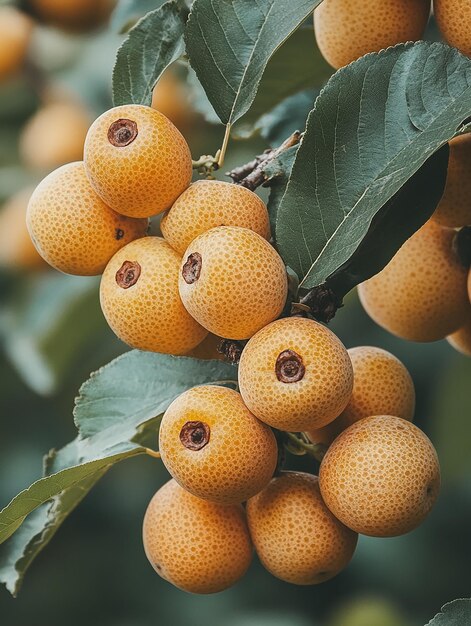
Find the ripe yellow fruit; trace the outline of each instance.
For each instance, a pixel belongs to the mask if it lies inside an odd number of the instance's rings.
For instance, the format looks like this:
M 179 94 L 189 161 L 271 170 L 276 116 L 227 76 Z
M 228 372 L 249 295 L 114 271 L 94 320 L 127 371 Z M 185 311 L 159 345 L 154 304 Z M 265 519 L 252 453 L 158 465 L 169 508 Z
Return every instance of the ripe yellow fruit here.
M 436 452 L 431 442 L 421 430 L 408 421 L 392 416 L 371 416 L 357 422 L 341 433 L 326 452 L 320 467 L 320 488 L 323 499 L 333 514 L 348 527 L 361 534 L 380 537 L 396 536 L 409 532 L 421 524 L 431 510 L 438 496 L 440 485 L 440 469 Z
M 26 225 L 26 214 L 28 203 L 34 189 L 27 188 L 16 193 L 6 202 L 0 212 L 0 266 L 16 269 L 32 270 L 47 267 L 44 261 L 38 253 L 31 240 Z
M 273 575 L 285 581 L 299 585 L 310 585 L 322 583 L 332 578 L 345 568 L 352 558 L 359 536 L 336 519 L 326 506 L 321 496 L 317 477 L 306 473 L 292 472 L 284 472 L 278 477 L 274 478 L 266 488 L 247 502 L 247 517 L 250 533 L 257 553 L 264 567 Z
M 438 26 L 445 41 L 450 45 L 457 48 L 465 55 L 471 56 L 471 6 L 468 0 L 434 0 L 434 15 Z
M 76 32 L 88 31 L 98 27 L 105 23 L 116 4 L 116 0 L 29 0 L 28 3 L 38 18 L 48 24 L 67 31 Z
M 39 253 L 51 266 L 65 273 L 80 275 L 96 275 L 101 273 L 112 256 L 121 248 L 134 239 L 145 236 L 148 226 L 147 220 L 126 218 L 112 211 L 97 195 L 89 184 L 82 161 L 62 166 L 47 176 L 36 188 L 29 202 L 27 213 L 27 224 L 30 235 Z
M 411 341 L 428 342 L 439 340 L 454 332 L 464 324 L 469 311 L 469 303 L 466 287 L 468 270 L 460 262 L 458 256 L 453 247 L 455 230 L 443 228 L 430 220 L 406 242 L 389 263 L 380 273 L 359 286 L 359 296 L 365 310 L 375 322 L 393 334 Z
M 354 382 L 353 391 L 347 406 L 341 415 L 323 429 L 308 432 L 311 440 L 316 443 L 330 444 L 338 434 L 360 419 L 374 415 L 391 415 L 412 421 L 415 408 L 415 390 L 411 376 L 400 360 L 390 353 L 379 348 L 368 346 L 363 346 L 347 350 L 353 366 Z
M 365 0 L 359 3 L 354 0 L 325 0 L 314 10 L 314 23 L 317 42 L 321 52 L 328 62 L 337 69 L 370 52 L 375 52 L 402 42 L 421 40 L 424 33 L 430 13 L 430 0 Z
M 22 132 L 20 139 L 20 153 L 25 164 L 34 169 L 45 171 L 49 171 L 65 163 L 81 160 L 83 156 L 83 146 L 90 122 L 89 117 L 85 109 L 77 103 L 63 102 L 53 102 L 42 107 L 28 122 Z
M 182 254 L 197 236 L 213 228 L 220 226 L 237 226 L 250 229 L 266 239 L 270 240 L 270 226 L 267 208 L 263 201 L 254 193 L 248 189 L 232 183 L 212 180 L 202 180 L 192 184 L 177 200 L 169 211 L 163 217 L 161 221 L 162 234 L 172 247 Z
M 13 74 L 20 69 L 24 61 L 31 38 L 32 28 L 32 21 L 24 14 L 13 7 L 9 6 L 0 6 L 0 81 Z
M 197 237 L 190 245 L 184 254 L 179 280 L 180 295 L 185 306 L 192 316 L 211 332 L 224 338 L 240 340 L 250 337 L 281 314 L 287 297 L 287 280 L 286 269 L 281 258 L 271 245 L 258 234 L 248 229 L 237 227 L 218 227 L 210 230 Z
M 189 185 L 192 177 L 192 160 L 188 145 L 179 131 L 165 116 L 149 107 L 138 105 L 126 105 L 114 108 L 104 113 L 92 124 L 86 138 L 84 156 L 85 165 L 91 184 L 106 203 L 119 213 L 132 217 L 149 217 L 160 213 L 169 208 Z
M 222 504 L 231 504 L 243 502 L 263 489 L 273 476 L 277 461 L 277 445 L 272 430 L 254 417 L 245 406 L 239 393 L 227 388 L 216 386 L 201 386 L 188 390 L 176 399 L 167 410 L 161 423 L 159 438 L 159 448 L 163 462 L 172 476 L 183 487 L 196 496 Z
M 471 183 L 469 173 L 471 170 L 471 133 L 455 138 L 449 142 L 450 150 L 450 154 L 445 191 L 443 196 L 439 204 L 432 217 L 434 221 L 443 226 L 454 228 L 458 228 L 471 225 Z
M 262 329 L 251 339 L 243 350 L 239 366 L 239 384 L 242 397 L 249 410 L 262 421 L 277 429 L 296 432 L 322 427 L 335 419 L 347 405 L 353 389 L 353 368 L 346 349 L 338 338 L 326 327 L 312 320 L 296 317 L 278 320 Z
M 103 274 L 100 289 L 101 306 L 107 322 L 118 337 L 130 346 L 147 351 L 175 354 L 185 354 L 201 342 L 208 333 L 188 313 L 181 302 L 178 291 L 178 276 L 181 257 L 160 237 L 146 237 L 132 242 L 112 257 Z
M 471 315 L 470 315 L 467 322 L 459 330 L 447 337 L 448 343 L 455 349 L 463 354 L 467 356 L 471 356 Z
M 197 498 L 180 487 L 174 480 L 169 480 L 152 498 L 145 514 L 143 526 L 143 540 L 146 556 L 157 573 L 163 578 L 184 591 L 201 594 L 215 593 L 225 590 L 237 582 L 246 572 L 251 562 L 253 551 L 242 505 L 223 506 Z

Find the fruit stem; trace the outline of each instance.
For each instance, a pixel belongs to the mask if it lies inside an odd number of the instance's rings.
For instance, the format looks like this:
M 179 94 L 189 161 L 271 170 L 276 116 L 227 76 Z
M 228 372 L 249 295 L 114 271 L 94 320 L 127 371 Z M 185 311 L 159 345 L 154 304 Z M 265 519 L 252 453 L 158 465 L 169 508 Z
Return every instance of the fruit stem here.
M 231 124 L 227 124 L 226 127 L 222 145 L 220 150 L 218 151 L 217 158 L 217 165 L 219 169 L 223 166 L 228 145 L 230 138 Z
M 303 433 L 298 434 L 289 432 L 285 432 L 284 434 L 287 440 L 287 449 L 293 453 L 308 454 L 321 463 L 326 451 L 326 447 L 322 444 L 317 444 L 311 443 Z M 298 451 L 297 453 L 293 451 L 292 447 Z
M 291 316 L 311 316 L 318 321 L 328 324 L 335 316 L 337 310 L 343 306 L 342 299 L 338 297 L 336 293 L 324 283 L 310 290 L 297 302 L 292 303 Z
M 155 451 L 149 448 L 145 448 L 145 453 L 150 456 L 154 458 L 160 459 L 161 457 L 161 455 L 159 451 Z

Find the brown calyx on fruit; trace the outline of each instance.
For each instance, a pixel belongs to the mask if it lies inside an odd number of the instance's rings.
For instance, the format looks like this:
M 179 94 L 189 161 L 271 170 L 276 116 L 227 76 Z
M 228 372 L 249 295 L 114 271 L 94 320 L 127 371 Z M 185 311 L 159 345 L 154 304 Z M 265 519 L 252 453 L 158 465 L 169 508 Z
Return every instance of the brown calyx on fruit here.
M 305 369 L 302 358 L 294 350 L 285 350 L 279 354 L 275 366 L 276 375 L 279 381 L 285 383 L 292 383 L 300 381 L 304 377 Z
M 116 274 L 116 281 L 119 287 L 126 289 L 131 287 L 136 284 L 140 276 L 141 272 L 141 267 L 139 263 L 135 261 L 124 261 L 121 267 Z
M 199 278 L 201 273 L 202 265 L 202 255 L 196 252 L 189 255 L 182 269 L 182 274 L 183 278 L 187 284 L 192 284 L 196 282 Z
M 108 139 L 111 144 L 116 147 L 125 147 L 132 143 L 136 138 L 138 134 L 138 129 L 137 124 L 135 121 L 128 119 L 119 119 L 112 123 L 108 130 Z
M 206 423 L 199 421 L 190 421 L 185 423 L 180 432 L 180 440 L 184 447 L 190 450 L 195 451 L 201 450 L 203 448 L 209 443 L 210 437 L 210 428 Z

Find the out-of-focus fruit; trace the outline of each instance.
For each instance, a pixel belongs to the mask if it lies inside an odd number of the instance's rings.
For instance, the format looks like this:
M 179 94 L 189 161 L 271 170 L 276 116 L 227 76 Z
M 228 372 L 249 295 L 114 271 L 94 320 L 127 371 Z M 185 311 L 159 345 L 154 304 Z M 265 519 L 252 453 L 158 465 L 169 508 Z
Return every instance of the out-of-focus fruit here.
M 12 6 L 0 6 L 0 81 L 20 70 L 23 65 L 31 37 L 33 22 L 24 14 Z
M 116 0 L 28 0 L 28 3 L 35 15 L 42 21 L 50 25 L 66 31 L 75 32 L 86 32 L 102 26 L 108 19 L 116 4 Z

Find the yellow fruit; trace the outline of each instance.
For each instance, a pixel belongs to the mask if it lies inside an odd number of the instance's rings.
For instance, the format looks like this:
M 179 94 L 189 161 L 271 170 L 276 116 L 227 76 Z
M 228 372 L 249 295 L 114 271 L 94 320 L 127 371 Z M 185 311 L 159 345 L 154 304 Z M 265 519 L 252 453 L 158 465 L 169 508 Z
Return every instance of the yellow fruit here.
M 376 323 L 395 335 L 411 341 L 428 342 L 439 340 L 452 333 L 464 324 L 469 310 L 469 303 L 466 291 L 467 269 L 461 264 L 453 247 L 455 231 L 441 227 L 430 220 L 406 242 L 389 263 L 380 273 L 359 286 L 359 296 L 365 310 Z
M 82 161 L 65 165 L 51 173 L 38 185 L 29 202 L 27 213 L 27 224 L 30 235 L 39 253 L 51 266 L 65 273 L 80 275 L 96 275 L 101 273 L 115 252 L 134 239 L 144 236 L 148 226 L 147 220 L 126 218 L 112 211 L 93 191 L 86 176 Z
M 121 214 L 133 217 L 149 217 L 160 213 L 169 208 L 190 184 L 192 175 L 192 161 L 189 148 L 184 138 L 174 125 L 162 114 L 149 107 L 138 105 L 127 105 L 114 108 L 104 113 L 92 124 L 86 139 L 84 157 L 85 165 L 91 184 L 107 204 Z
M 412 421 L 415 408 L 415 390 L 411 376 L 401 361 L 390 353 L 379 348 L 366 346 L 349 349 L 348 351 L 353 367 L 354 380 L 353 391 L 347 406 L 340 416 L 324 428 L 307 433 L 312 441 L 329 445 L 338 434 L 354 423 L 366 417 L 374 415 L 391 415 Z
M 25 164 L 34 169 L 48 171 L 66 163 L 81 160 L 83 156 L 83 148 L 90 121 L 87 113 L 78 103 L 56 102 L 44 106 L 30 119 L 24 128 L 20 140 L 20 152 Z
M 222 504 L 231 504 L 243 502 L 263 489 L 269 482 L 275 470 L 277 461 L 277 444 L 271 429 L 254 417 L 245 406 L 239 393 L 227 388 L 215 386 L 200 386 L 189 390 L 177 398 L 166 411 L 161 424 L 159 438 L 159 449 L 165 466 L 178 483 L 196 496 Z
M 32 21 L 24 14 L 13 7 L 9 6 L 0 6 L 0 81 L 18 71 L 22 67 L 30 41 L 32 30 Z
M 353 388 L 353 370 L 347 351 L 339 339 L 326 327 L 312 320 L 296 317 L 277 320 L 260 331 L 248 342 L 243 351 L 239 366 L 239 384 L 242 397 L 249 410 L 262 421 L 280 430 L 297 432 L 324 426 L 335 419 L 347 405 Z
M 142 350 L 174 354 L 185 354 L 203 340 L 207 333 L 188 313 L 181 302 L 178 291 L 178 279 L 180 256 L 160 237 L 146 237 L 133 242 L 115 254 L 108 264 L 103 274 L 100 289 L 100 297 L 102 309 L 109 325 L 119 338 L 129 345 Z
M 366 0 L 359 2 L 352 0 L 325 0 L 314 10 L 314 23 L 317 42 L 321 52 L 328 62 L 337 69 L 370 52 L 376 52 L 401 42 L 420 40 L 424 33 L 430 13 L 430 0 Z
M 347 566 L 353 555 L 357 543 L 358 535 L 345 526 L 334 517 L 322 500 L 317 477 L 306 473 L 284 472 L 278 477 L 274 478 L 266 488 L 247 502 L 247 517 L 250 533 L 257 553 L 263 565 L 270 573 L 284 581 L 300 585 L 311 585 L 324 582 L 334 577 Z
M 469 173 L 471 170 L 471 133 L 455 138 L 449 142 L 450 148 L 450 156 L 447 174 L 446 187 L 442 198 L 432 217 L 434 221 L 443 226 L 454 228 L 464 227 L 471 224 L 471 183 Z
M 29 200 L 32 194 L 33 189 L 28 188 L 20 191 L 11 197 L 5 204 L 0 212 L 0 266 L 8 267 L 14 269 L 36 269 L 46 267 L 44 260 L 38 253 L 32 242 L 26 227 L 26 212 Z
M 443 37 L 448 44 L 457 48 L 466 55 L 471 56 L 471 6 L 468 0 L 434 0 L 434 15 L 440 31 Z
M 210 333 L 208 333 L 207 337 L 186 355 L 189 356 L 205 360 L 225 360 L 224 356 L 218 349 L 221 343 L 222 339 Z
M 413 424 L 400 418 L 389 416 L 371 416 L 357 422 L 341 433 L 327 451 L 320 468 L 320 489 L 324 501 L 333 514 L 348 527 L 359 533 L 380 537 L 397 536 L 408 532 L 420 525 L 432 509 L 438 495 L 440 484 L 440 471 L 438 459 L 433 445 L 423 432 Z
M 267 208 L 261 199 L 254 193 L 248 189 L 232 183 L 212 180 L 201 180 L 193 184 L 179 197 L 170 210 L 163 217 L 161 221 L 162 234 L 172 247 L 182 254 L 197 236 L 213 228 L 220 226 L 237 226 L 250 229 L 266 239 L 270 240 L 270 226 Z
M 232 339 L 247 339 L 281 314 L 287 297 L 287 278 L 285 266 L 281 258 L 271 245 L 258 234 L 248 229 L 237 227 L 218 227 L 210 230 L 197 237 L 187 249 L 184 255 L 179 279 L 180 293 L 183 303 L 192 316 L 211 332 L 222 337 Z
M 87 31 L 96 28 L 106 22 L 116 4 L 116 0 L 29 0 L 29 4 L 37 17 L 48 24 L 67 31 L 78 32 Z
M 471 314 L 464 326 L 454 333 L 447 337 L 447 340 L 450 345 L 458 351 L 467 356 L 471 356 Z
M 144 518 L 143 529 L 143 540 L 146 556 L 157 573 L 163 578 L 184 591 L 201 594 L 215 593 L 225 590 L 237 582 L 246 572 L 252 559 L 252 547 L 243 508 L 239 505 L 224 506 L 202 500 L 192 495 L 180 487 L 173 479 L 158 490 L 150 502 Z
M 195 120 L 196 116 L 189 99 L 185 83 L 181 80 L 173 69 L 169 68 L 164 73 L 159 80 L 153 91 L 151 107 L 162 113 L 180 130 L 189 128 Z

